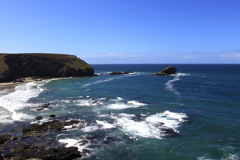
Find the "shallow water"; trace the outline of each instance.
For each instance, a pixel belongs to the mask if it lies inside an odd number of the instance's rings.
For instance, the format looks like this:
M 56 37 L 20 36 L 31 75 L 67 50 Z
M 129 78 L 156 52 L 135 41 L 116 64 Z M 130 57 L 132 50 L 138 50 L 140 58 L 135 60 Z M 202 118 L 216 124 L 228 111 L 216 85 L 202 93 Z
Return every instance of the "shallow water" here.
M 68 143 L 67 146 L 76 146 L 81 150 L 86 147 L 90 152 L 87 156 L 87 159 L 161 159 L 181 159 L 188 160 L 197 159 L 201 160 L 208 159 L 240 159 L 240 122 L 239 118 L 240 112 L 240 65 L 174 65 L 178 70 L 177 75 L 165 77 L 151 75 L 160 71 L 170 65 L 93 65 L 95 72 L 103 75 L 93 77 L 79 78 L 57 79 L 49 81 L 37 82 L 31 82 L 22 86 L 16 87 L 14 92 L 8 93 L 2 93 L 0 99 L 0 132 L 3 133 L 23 123 L 35 123 L 34 117 L 41 115 L 44 118 L 42 122 L 49 120 L 49 114 L 55 114 L 60 119 L 78 119 L 85 120 L 87 124 L 84 128 L 67 129 L 67 131 L 55 132 L 51 135 L 56 146 Z M 78 142 L 83 139 L 86 134 L 96 136 L 95 140 L 81 146 Z M 133 74 L 125 75 L 117 75 L 111 76 L 107 74 L 113 71 L 133 71 Z M 48 102 L 53 109 L 40 111 L 35 109 Z M 171 128 L 179 135 L 175 136 L 167 135 L 163 130 L 167 128 Z M 88 148 L 93 144 L 97 147 Z

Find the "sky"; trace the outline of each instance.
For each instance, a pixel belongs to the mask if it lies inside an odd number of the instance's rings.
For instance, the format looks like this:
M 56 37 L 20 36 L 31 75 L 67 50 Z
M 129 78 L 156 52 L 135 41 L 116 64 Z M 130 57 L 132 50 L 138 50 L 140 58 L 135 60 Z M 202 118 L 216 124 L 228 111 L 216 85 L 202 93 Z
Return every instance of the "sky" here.
M 0 53 L 58 53 L 75 55 L 90 64 L 188 64 L 240 64 L 240 0 L 0 0 Z

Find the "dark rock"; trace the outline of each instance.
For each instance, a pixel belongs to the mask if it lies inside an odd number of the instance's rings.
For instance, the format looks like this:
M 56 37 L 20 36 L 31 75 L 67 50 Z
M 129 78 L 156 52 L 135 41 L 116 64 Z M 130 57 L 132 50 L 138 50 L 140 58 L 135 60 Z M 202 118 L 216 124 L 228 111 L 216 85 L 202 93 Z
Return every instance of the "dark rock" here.
M 124 71 L 123 74 L 128 74 L 133 73 L 135 72 L 128 71 Z
M 42 125 L 38 124 L 33 124 L 29 125 L 25 130 L 24 128 L 21 137 L 22 138 L 26 138 L 30 137 L 34 135 L 37 137 L 41 137 L 44 136 L 44 131 L 51 130 L 55 130 L 59 131 L 63 129 L 65 125 L 66 126 L 69 126 L 75 124 L 79 124 L 81 128 L 85 126 L 85 121 L 83 120 L 74 120 L 66 121 L 52 120 L 54 121 L 44 122 Z
M 38 116 L 34 119 L 38 120 L 42 120 L 44 118 L 42 116 Z
M 0 155 L 0 160 L 4 160 L 1 154 Z
M 0 54 L 0 82 L 7 82 L 15 80 L 20 77 L 30 77 L 34 76 L 39 77 L 49 77 L 53 78 L 62 77 L 76 77 L 93 76 L 94 70 L 91 65 L 88 64 L 84 61 L 73 55 L 55 54 L 30 53 L 26 54 Z
M 164 125 L 164 123 L 162 122 L 160 122 L 153 125 L 158 128 L 162 128 Z
M 95 99 L 91 99 L 90 102 L 91 100 L 91 104 L 96 105 L 100 105 L 102 103 L 100 101 Z
M 51 118 L 55 118 L 57 116 L 55 114 L 51 114 L 50 116 Z
M 83 146 L 89 143 L 89 140 L 85 140 L 87 139 L 83 140 L 82 140 L 77 143 L 80 144 L 82 146 Z
M 11 135 L 6 133 L 4 134 L 0 134 L 0 145 L 4 144 L 5 143 L 9 140 L 11 139 Z
M 71 100 L 72 101 L 68 101 L 71 103 L 75 102 Z
M 12 152 L 4 156 L 4 158 L 11 159 L 22 159 L 37 158 L 47 160 L 55 160 L 53 159 L 62 160 L 72 160 L 72 159 L 81 157 L 83 154 L 82 152 L 78 151 L 78 148 L 76 147 L 68 147 L 70 148 L 63 147 L 55 148 L 45 149 L 45 146 L 40 145 L 36 144 L 25 144 L 27 145 L 17 146 L 12 148 Z
M 114 71 L 108 75 L 116 75 L 129 74 L 134 72 L 127 71 L 123 72 Z
M 45 104 L 41 107 L 44 108 L 48 108 L 50 104 L 51 103 L 46 103 L 48 104 Z
M 162 130 L 165 134 L 174 136 L 179 134 L 178 133 L 178 132 L 171 128 L 161 128 L 161 132 Z
M 153 76 L 167 76 L 172 74 L 176 74 L 177 69 L 175 67 L 171 66 L 170 66 L 166 68 L 160 72 L 157 73 L 152 75 Z
M 26 125 L 23 125 L 19 127 L 18 126 L 17 131 L 22 131 L 25 126 Z
M 50 103 L 47 103 L 43 105 L 42 104 L 41 108 L 36 109 L 37 111 L 41 111 L 45 109 L 52 109 L 52 107 L 50 107 Z
M 111 143 L 117 143 L 122 141 L 122 140 L 111 137 L 107 136 L 104 138 L 104 143 L 108 144 Z
M 131 119 L 138 122 L 144 121 L 146 116 L 139 114 L 138 114 L 133 117 Z

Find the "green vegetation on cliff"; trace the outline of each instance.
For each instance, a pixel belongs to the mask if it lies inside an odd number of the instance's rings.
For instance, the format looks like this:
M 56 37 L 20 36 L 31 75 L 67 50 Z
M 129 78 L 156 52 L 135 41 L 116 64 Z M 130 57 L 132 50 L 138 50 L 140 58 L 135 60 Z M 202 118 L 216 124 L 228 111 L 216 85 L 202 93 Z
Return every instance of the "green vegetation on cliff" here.
M 91 65 L 73 55 L 59 54 L 34 53 L 26 53 L 24 54 L 0 54 L 0 82 L 9 81 L 22 77 L 36 76 L 45 77 L 72 77 L 91 76 L 94 74 L 94 70 Z

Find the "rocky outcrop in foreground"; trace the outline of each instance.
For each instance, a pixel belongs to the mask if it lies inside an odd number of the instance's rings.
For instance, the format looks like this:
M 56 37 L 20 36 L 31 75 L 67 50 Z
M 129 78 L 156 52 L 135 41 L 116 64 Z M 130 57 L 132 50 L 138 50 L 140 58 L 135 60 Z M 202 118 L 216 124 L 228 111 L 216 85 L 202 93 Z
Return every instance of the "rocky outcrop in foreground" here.
M 13 81 L 19 78 L 30 77 L 47 77 L 51 78 L 70 77 L 94 76 L 94 70 L 91 65 L 73 55 L 57 54 L 46 54 L 36 53 L 32 54 L 0 54 L 0 82 L 6 82 Z
M 167 76 L 172 74 L 176 74 L 177 69 L 175 67 L 171 66 L 168 67 L 161 71 L 157 73 L 152 75 L 153 76 Z
M 49 142 L 45 144 L 46 136 L 51 134 L 51 130 L 62 131 L 66 129 L 65 127 L 67 126 L 67 129 L 72 129 L 76 127 L 81 128 L 85 126 L 85 120 L 68 120 L 66 121 L 54 120 L 51 121 L 45 122 L 41 124 L 36 123 L 32 124 L 25 128 L 24 129 L 24 125 L 17 128 L 13 130 L 9 133 L 0 134 L 0 153 L 10 149 L 10 153 L 3 156 L 7 160 L 16 160 L 34 158 L 46 160 L 51 159 L 65 160 L 69 160 L 80 157 L 85 154 L 88 150 L 79 151 L 77 147 L 59 147 L 57 148 Z M 38 142 L 34 144 L 32 140 L 30 144 L 22 141 L 24 138 L 28 142 L 35 138 L 43 138 Z M 22 135 L 19 137 L 12 136 L 12 134 L 19 134 L 22 130 Z M 16 146 L 12 146 L 14 141 Z M 1 160 L 2 156 L 0 155 L 0 160 Z

